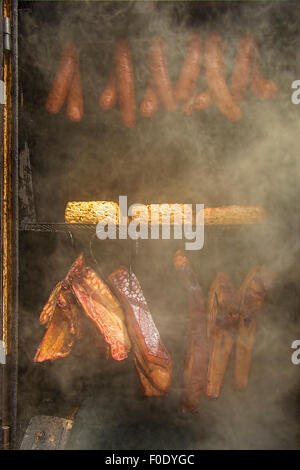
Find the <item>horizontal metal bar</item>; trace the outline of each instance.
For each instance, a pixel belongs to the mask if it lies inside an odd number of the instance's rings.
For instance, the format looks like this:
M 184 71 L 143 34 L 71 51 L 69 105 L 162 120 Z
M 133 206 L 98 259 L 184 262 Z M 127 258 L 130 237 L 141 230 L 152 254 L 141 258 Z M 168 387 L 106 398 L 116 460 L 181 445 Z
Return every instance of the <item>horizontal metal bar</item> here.
M 49 232 L 68 232 L 72 230 L 92 230 L 96 232 L 96 224 L 83 224 L 77 223 L 79 224 L 57 223 L 25 223 L 21 225 L 20 230 L 23 231 Z

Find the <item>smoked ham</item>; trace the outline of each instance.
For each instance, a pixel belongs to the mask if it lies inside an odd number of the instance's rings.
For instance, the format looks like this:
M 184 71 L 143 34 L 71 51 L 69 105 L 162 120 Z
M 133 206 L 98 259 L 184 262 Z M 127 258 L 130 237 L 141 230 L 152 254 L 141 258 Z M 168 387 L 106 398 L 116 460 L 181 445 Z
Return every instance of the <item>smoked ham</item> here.
M 75 261 L 64 280 L 56 285 L 40 315 L 40 322 L 48 327 L 40 346 L 34 359 L 35 363 L 67 356 L 70 352 L 75 340 L 82 338 L 83 310 L 94 325 L 95 331 L 98 331 L 98 337 L 93 333 L 95 344 L 103 350 L 101 339 L 103 334 L 106 346 L 105 353 L 107 359 L 110 355 L 116 360 L 121 360 L 126 358 L 131 346 L 124 320 L 124 316 L 121 306 L 109 288 L 92 269 L 86 266 L 83 255 L 79 255 Z
M 112 358 L 119 361 L 126 358 L 131 346 L 124 320 L 124 315 L 121 306 L 105 282 L 90 268 L 86 266 L 83 255 L 80 255 L 69 272 L 68 277 L 74 293 L 79 303 L 88 317 L 91 319 L 103 335 L 105 340 L 110 346 Z
M 263 266 L 255 266 L 247 275 L 241 287 L 241 297 L 240 318 L 238 330 L 235 364 L 235 384 L 238 389 L 245 389 L 248 384 L 251 363 L 257 326 L 257 315 L 264 305 L 267 291 L 271 288 L 277 277 L 275 273 L 269 269 Z
M 133 349 L 135 357 L 135 363 L 142 390 L 145 396 L 149 396 L 162 395 L 168 393 L 170 386 L 172 375 L 172 361 L 170 356 L 160 337 L 159 333 L 155 325 L 140 285 L 136 277 L 133 273 L 129 273 L 125 267 L 120 267 L 109 276 L 110 281 L 125 310 L 127 327 L 133 345 Z
M 209 291 L 207 304 L 208 316 L 208 333 L 210 341 L 210 353 L 208 369 L 207 384 L 206 393 L 208 397 L 217 398 L 220 394 L 226 370 L 234 343 L 234 327 L 238 320 L 239 315 L 240 299 L 239 291 L 234 286 L 226 274 L 219 272 L 213 282 Z
M 62 282 L 61 280 L 55 287 L 51 293 L 48 300 L 43 309 L 40 315 L 40 322 L 43 326 L 44 325 L 48 326 L 53 316 L 55 309 L 57 300 L 61 290 Z
M 205 390 L 206 384 L 208 356 L 207 319 L 207 314 L 203 291 L 188 260 L 182 251 L 176 251 L 174 258 L 174 265 L 176 270 L 185 289 L 188 303 L 189 329 L 188 343 L 185 355 L 184 378 L 183 391 L 181 401 L 182 412 L 198 412 L 199 403 L 201 396 Z
M 56 307 L 48 328 L 34 358 L 34 362 L 43 362 L 49 360 L 54 360 L 65 357 L 70 353 L 75 340 L 75 339 L 70 330 L 69 323 L 62 313 L 60 308 Z
M 81 321 L 81 312 L 67 280 L 58 283 L 50 295 L 49 299 L 42 311 L 40 318 L 40 322 L 47 325 L 47 330 L 34 358 L 34 362 L 43 362 L 49 360 L 54 360 L 65 357 L 69 354 L 76 339 L 80 338 L 82 334 Z

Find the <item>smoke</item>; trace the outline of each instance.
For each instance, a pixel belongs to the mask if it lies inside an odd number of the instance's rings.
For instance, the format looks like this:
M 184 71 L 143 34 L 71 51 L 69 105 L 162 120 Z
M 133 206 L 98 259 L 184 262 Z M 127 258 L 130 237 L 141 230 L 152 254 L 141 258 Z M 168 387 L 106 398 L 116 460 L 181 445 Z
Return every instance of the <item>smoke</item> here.
M 290 345 L 299 331 L 298 303 L 299 299 L 296 234 L 298 206 L 297 196 L 299 133 L 299 108 L 291 103 L 291 83 L 297 78 L 296 49 L 299 32 L 298 15 L 300 6 L 276 3 L 233 6 L 202 6 L 194 3 L 112 2 L 35 2 L 20 10 L 19 68 L 23 102 L 20 119 L 20 143 L 29 142 L 36 205 L 39 222 L 63 222 L 65 203 L 70 200 L 117 200 L 120 194 L 128 195 L 129 202 L 152 203 L 158 202 L 203 203 L 209 207 L 232 204 L 262 205 L 270 216 L 265 226 L 230 229 L 207 227 L 204 249 L 189 256 L 205 292 L 220 269 L 230 275 L 238 288 L 254 264 L 265 264 L 279 273 L 279 282 L 260 318 L 250 383 L 247 391 L 240 395 L 234 390 L 231 363 L 220 399 L 214 401 L 202 399 L 199 416 L 181 416 L 179 407 L 187 326 L 187 305 L 172 266 L 172 255 L 181 244 L 175 241 L 141 242 L 133 266 L 143 288 L 157 327 L 173 359 L 174 371 L 172 389 L 168 397 L 146 400 L 141 395 L 132 362 L 116 364 L 91 349 L 89 341 L 77 344 L 69 357 L 50 364 L 32 366 L 31 361 L 42 334 L 38 321 L 38 315 L 52 288 L 66 273 L 73 260 L 82 249 L 89 254 L 89 235 L 74 234 L 75 248 L 66 236 L 54 234 L 21 234 L 20 281 L 22 315 L 20 330 L 21 345 L 20 396 L 23 424 L 34 413 L 68 414 L 69 409 L 83 401 L 76 421 L 70 446 L 74 448 L 294 448 L 296 444 L 296 388 L 298 384 L 297 367 L 292 365 Z M 115 38 L 128 37 L 132 48 L 137 108 L 142 99 L 149 79 L 148 49 L 151 38 L 155 34 L 164 38 L 168 47 L 168 70 L 174 84 L 184 59 L 186 33 L 192 29 L 200 31 L 204 42 L 209 32 L 218 31 L 226 43 L 226 79 L 230 83 L 238 41 L 247 30 L 254 34 L 260 51 L 264 76 L 278 84 L 279 94 L 275 101 L 265 102 L 248 93 L 241 106 L 243 117 L 239 123 L 230 123 L 214 105 L 206 111 L 196 111 L 189 118 L 180 111 L 173 114 L 165 113 L 162 104 L 154 118 L 146 119 L 138 114 L 135 129 L 127 129 L 123 126 L 118 107 L 106 113 L 99 108 L 98 99 L 108 80 L 112 64 Z M 84 96 L 84 118 L 78 125 L 67 120 L 65 108 L 55 117 L 46 113 L 45 103 L 57 66 L 62 47 L 66 40 L 72 40 L 79 50 Z M 120 264 L 127 264 L 135 247 L 132 241 L 94 242 L 95 258 L 107 274 Z M 200 87 L 206 88 L 205 71 L 202 65 Z

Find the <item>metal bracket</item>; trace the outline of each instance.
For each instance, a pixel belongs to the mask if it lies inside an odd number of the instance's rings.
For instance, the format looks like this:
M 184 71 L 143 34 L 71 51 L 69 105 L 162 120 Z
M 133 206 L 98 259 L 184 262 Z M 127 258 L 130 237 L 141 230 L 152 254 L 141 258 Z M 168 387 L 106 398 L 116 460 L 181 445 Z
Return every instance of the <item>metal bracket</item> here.
M 0 80 L 0 104 L 3 104 L 3 106 L 6 102 L 6 97 L 5 86 L 5 82 L 2 80 Z
M 3 44 L 4 50 L 11 51 L 11 21 L 9 17 L 4 17 L 3 20 L 3 32 L 4 36 L 3 40 L 4 40 Z
M 6 365 L 6 353 L 4 343 L 1 339 L 0 341 L 0 364 L 4 365 L 5 363 Z

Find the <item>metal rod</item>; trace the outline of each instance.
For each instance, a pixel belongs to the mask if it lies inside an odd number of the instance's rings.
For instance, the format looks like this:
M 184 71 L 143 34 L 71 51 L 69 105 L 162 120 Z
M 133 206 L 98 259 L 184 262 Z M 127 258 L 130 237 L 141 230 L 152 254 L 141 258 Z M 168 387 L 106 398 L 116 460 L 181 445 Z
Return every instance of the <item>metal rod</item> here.
M 18 330 L 19 322 L 18 318 L 19 300 L 18 294 L 19 290 L 19 280 L 18 276 L 19 270 L 19 263 L 18 259 L 19 253 L 19 236 L 18 232 L 19 218 L 18 202 L 19 198 L 18 186 L 19 164 L 18 135 L 18 39 L 18 0 L 10 0 L 12 7 L 11 15 L 12 21 L 12 72 L 13 76 L 12 81 L 12 218 L 13 222 L 12 233 L 12 250 L 13 254 L 12 263 L 12 347 L 10 367 L 10 384 L 11 420 L 10 443 L 11 449 L 17 449 L 19 437 L 18 434 L 17 417 L 18 377 Z
M 11 330 L 12 308 L 12 216 L 12 58 L 10 53 L 4 52 L 4 79 L 6 90 L 6 102 L 4 106 L 4 121 L 3 125 L 4 129 L 3 156 L 3 214 L 2 237 L 2 270 L 3 274 L 2 281 L 2 301 L 3 323 L 3 340 L 7 355 L 11 353 Z M 4 8 L 4 16 L 8 18 L 11 14 L 11 6 L 9 0 L 5 0 L 3 4 Z
M 1 423 L 3 448 L 7 449 L 16 448 L 17 436 L 17 413 L 18 331 L 18 237 L 17 229 L 18 225 L 18 167 L 17 118 L 17 40 L 17 0 L 3 0 L 3 17 L 11 19 L 5 22 L 4 26 L 10 33 L 10 22 L 12 26 L 12 45 L 13 55 L 9 50 L 4 50 L 3 57 L 3 75 L 6 93 L 3 111 L 3 140 L 2 203 L 2 301 L 1 307 L 2 319 L 2 334 L 6 357 L 6 363 L 2 368 L 2 425 Z
M 11 353 L 12 287 L 12 62 L 10 53 L 6 51 L 3 55 L 3 78 L 5 85 L 5 103 L 3 109 L 3 157 L 2 180 L 2 192 L 1 196 L 2 204 L 2 222 L 1 226 L 2 236 L 2 302 L 1 306 L 2 322 L 2 330 L 1 334 L 3 342 L 6 357 Z M 9 386 L 9 378 L 8 365 L 6 360 L 6 364 L 1 367 L 1 410 L 2 414 L 1 435 L 2 449 L 9 449 L 10 445 L 10 431 L 11 414 Z M 10 3 L 8 0 L 4 0 L 3 5 L 3 16 L 8 17 L 11 13 Z

